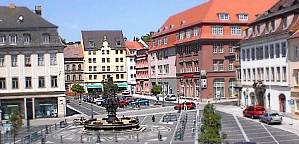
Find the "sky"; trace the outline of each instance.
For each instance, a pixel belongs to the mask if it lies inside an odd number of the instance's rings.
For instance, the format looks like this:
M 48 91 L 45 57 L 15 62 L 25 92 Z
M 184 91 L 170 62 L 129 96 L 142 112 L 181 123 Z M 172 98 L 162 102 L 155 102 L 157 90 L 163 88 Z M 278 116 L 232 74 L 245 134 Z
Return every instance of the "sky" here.
M 34 10 L 35 5 L 42 5 L 42 16 L 47 20 L 59 27 L 59 32 L 61 37 L 66 39 L 66 41 L 80 41 L 80 34 L 81 30 L 123 30 L 124 36 L 129 39 L 133 39 L 133 37 L 140 37 L 152 31 L 157 31 L 160 27 L 167 19 L 170 16 L 187 9 L 207 1 L 208 0 L 0 0 L 0 6 L 7 5 L 10 3 L 14 3 L 18 6 L 25 6 L 30 9 Z

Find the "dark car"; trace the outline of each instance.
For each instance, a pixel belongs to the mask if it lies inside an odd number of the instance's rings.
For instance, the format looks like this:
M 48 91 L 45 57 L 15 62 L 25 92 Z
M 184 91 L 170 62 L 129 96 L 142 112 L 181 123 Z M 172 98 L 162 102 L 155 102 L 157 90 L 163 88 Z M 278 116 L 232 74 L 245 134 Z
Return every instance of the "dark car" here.
M 175 110 L 183 110 L 184 108 L 185 105 L 187 110 L 195 109 L 196 108 L 196 104 L 193 102 L 183 102 L 185 103 L 176 104 L 174 107 Z
M 245 117 L 258 118 L 265 113 L 265 108 L 262 106 L 249 106 L 244 110 L 243 111 L 243 116 Z

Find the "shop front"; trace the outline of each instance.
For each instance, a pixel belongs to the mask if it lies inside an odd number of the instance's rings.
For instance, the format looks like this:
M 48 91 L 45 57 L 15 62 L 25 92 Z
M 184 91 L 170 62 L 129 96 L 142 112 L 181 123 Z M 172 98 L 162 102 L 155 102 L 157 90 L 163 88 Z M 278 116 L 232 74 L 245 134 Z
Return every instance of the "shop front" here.
M 58 117 L 58 110 L 57 101 L 57 97 L 52 97 L 54 98 L 35 98 L 35 117 L 38 118 L 53 118 Z
M 128 84 L 126 83 L 116 83 L 117 87 L 118 87 L 118 91 L 123 91 L 128 89 Z
M 93 83 L 95 84 L 90 84 L 86 85 L 86 86 L 87 93 L 91 93 L 89 94 L 94 93 L 95 93 L 95 92 L 100 94 L 101 93 L 103 92 L 103 84 L 101 83 Z

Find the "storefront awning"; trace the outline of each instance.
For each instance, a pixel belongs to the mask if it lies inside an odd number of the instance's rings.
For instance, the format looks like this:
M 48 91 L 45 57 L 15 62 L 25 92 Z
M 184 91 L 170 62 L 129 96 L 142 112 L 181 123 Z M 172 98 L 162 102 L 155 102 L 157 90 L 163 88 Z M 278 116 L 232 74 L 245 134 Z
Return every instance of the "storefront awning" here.
M 122 88 L 127 88 L 128 86 L 128 84 L 126 83 L 117 83 L 117 87 Z
M 85 87 L 89 88 L 103 88 L 103 84 L 99 83 L 94 83 L 96 84 L 90 84 Z

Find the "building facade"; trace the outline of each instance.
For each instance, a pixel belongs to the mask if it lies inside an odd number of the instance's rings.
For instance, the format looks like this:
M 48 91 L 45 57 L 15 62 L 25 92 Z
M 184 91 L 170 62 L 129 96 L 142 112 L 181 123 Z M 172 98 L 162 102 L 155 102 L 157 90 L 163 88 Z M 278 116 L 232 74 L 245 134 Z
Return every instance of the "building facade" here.
M 236 1 L 230 0 L 211 0 L 202 4 L 169 17 L 167 20 L 155 34 L 152 38 L 151 49 L 150 51 L 161 51 L 164 49 L 170 49 L 168 54 L 172 54 L 171 49 L 174 49 L 176 57 L 175 67 L 170 66 L 170 72 L 175 71 L 176 75 L 177 90 L 175 90 L 185 97 L 190 97 L 200 99 L 220 99 L 235 98 L 234 86 L 235 74 L 233 63 L 234 53 L 233 48 L 242 38 L 242 32 L 247 26 L 247 24 L 255 19 L 257 14 L 260 14 L 272 6 L 277 1 L 267 0 L 263 0 L 263 4 L 252 7 L 248 4 L 261 1 L 243 0 Z
M 241 43 L 241 57 L 242 89 L 242 105 L 263 105 L 269 110 L 287 113 L 291 113 L 291 106 L 288 102 L 291 98 L 290 88 L 289 86 L 290 82 L 289 77 L 288 50 L 289 52 L 288 38 L 295 32 L 298 27 L 298 15 L 296 14 L 298 10 L 298 2 L 291 0 L 281 0 L 270 9 L 260 16 L 252 23 L 246 31 L 244 40 Z M 259 81 L 265 86 L 265 90 L 264 94 L 256 94 L 253 84 Z
M 150 87 L 149 76 L 148 53 L 148 49 L 149 48 L 145 47 L 144 48 L 137 50 L 136 61 L 136 93 L 139 94 L 143 94 L 147 95 L 150 94 Z
M 58 27 L 42 18 L 41 15 L 41 6 L 35 6 L 35 13 L 25 7 L 18 7 L 11 3 L 9 7 L 3 6 L 0 7 L 0 17 L 1 21 L 0 30 L 0 88 L 1 120 L 7 120 L 12 112 L 21 112 L 24 116 L 25 119 L 45 118 L 56 117 L 61 117 L 65 116 L 66 112 L 64 74 L 64 61 L 63 48 L 64 48 L 57 30 Z
M 128 89 L 130 92 L 130 94 L 135 94 L 136 92 L 136 60 L 137 50 L 144 48 L 140 45 L 140 43 L 134 40 L 135 41 L 128 41 L 128 39 L 125 43 L 126 49 L 126 54 L 127 52 L 126 58 L 126 62 L 127 68 L 126 66 L 127 71 L 127 75 L 128 81 L 127 81 L 129 86 Z
M 71 88 L 73 84 L 79 84 L 83 86 L 84 81 L 83 77 L 84 79 L 83 73 L 84 75 L 84 69 L 83 71 L 84 65 L 83 60 L 84 58 L 82 46 L 79 41 L 74 43 L 68 43 L 64 49 L 64 55 L 65 73 L 65 84 L 66 92 L 71 92 Z
M 116 83 L 120 91 L 122 90 L 126 90 L 128 86 L 127 82 L 126 61 L 126 54 L 125 43 L 122 31 L 116 31 L 82 31 L 82 44 L 84 51 L 84 73 L 85 77 L 84 80 L 87 92 L 98 91 L 96 92 L 101 92 L 103 88 L 103 83 L 110 77 L 112 77 L 114 82 Z

